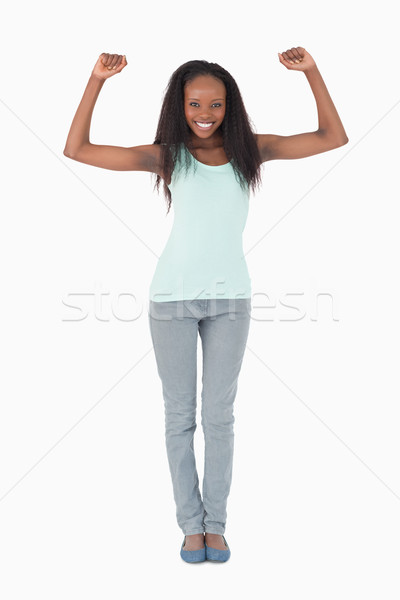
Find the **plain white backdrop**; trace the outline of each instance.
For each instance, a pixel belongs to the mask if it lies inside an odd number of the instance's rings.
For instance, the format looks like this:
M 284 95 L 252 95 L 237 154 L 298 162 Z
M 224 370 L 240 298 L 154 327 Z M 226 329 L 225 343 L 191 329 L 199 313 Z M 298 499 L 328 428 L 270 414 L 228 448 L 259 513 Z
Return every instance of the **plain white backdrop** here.
M 8 4 L 3 11 L 1 101 L 1 367 L 0 595 L 5 599 L 77 600 L 230 597 L 321 600 L 398 599 L 400 590 L 398 575 L 400 522 L 398 341 L 400 336 L 398 301 L 398 147 L 400 87 L 396 73 L 397 35 L 392 3 L 339 2 L 324 8 L 317 2 L 192 3 L 175 1 L 144 3 L 69 2 L 61 8 L 49 2 Z M 318 128 L 316 105 L 304 73 L 286 70 L 276 55 L 293 46 L 304 46 L 315 59 L 350 139 L 346 146 L 306 159 L 264 163 L 262 191 L 252 197 L 243 242 L 253 288 L 252 322 L 235 405 L 235 455 L 226 534 L 232 553 L 229 563 L 189 565 L 178 556 L 183 535 L 177 524 L 164 440 L 164 406 L 148 324 L 148 286 L 172 225 L 173 209 L 167 217 L 164 196 L 153 191 L 154 179 L 149 173 L 110 171 L 75 162 L 62 155 L 67 134 L 95 62 L 101 52 L 126 54 L 129 66 L 104 84 L 92 116 L 91 142 L 127 146 L 153 143 L 164 90 L 173 71 L 187 60 L 204 59 L 223 65 L 235 77 L 256 132 L 288 135 Z M 203 438 L 199 416 L 195 444 L 200 482 L 203 474 Z M 201 400 L 201 346 L 198 342 L 198 412 Z

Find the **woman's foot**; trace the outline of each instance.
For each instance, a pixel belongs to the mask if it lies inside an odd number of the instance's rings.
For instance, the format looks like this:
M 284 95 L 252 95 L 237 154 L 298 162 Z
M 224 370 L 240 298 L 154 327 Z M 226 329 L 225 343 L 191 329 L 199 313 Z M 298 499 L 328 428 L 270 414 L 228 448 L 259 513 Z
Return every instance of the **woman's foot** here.
M 199 550 L 205 547 L 204 544 L 204 534 L 202 533 L 197 533 L 199 534 L 186 535 L 185 544 L 183 548 L 185 551 L 198 550 Z
M 206 532 L 205 535 L 205 541 L 208 547 L 220 550 L 227 550 L 227 546 L 226 546 L 224 541 L 222 535 L 218 534 L 215 534 Z

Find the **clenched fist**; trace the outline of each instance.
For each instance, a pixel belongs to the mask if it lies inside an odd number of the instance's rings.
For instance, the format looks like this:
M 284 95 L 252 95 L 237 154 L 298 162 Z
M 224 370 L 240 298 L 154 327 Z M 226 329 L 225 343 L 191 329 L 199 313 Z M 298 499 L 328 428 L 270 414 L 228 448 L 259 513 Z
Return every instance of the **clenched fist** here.
M 127 64 L 126 55 L 102 53 L 99 57 L 93 69 L 92 74 L 102 80 L 104 80 L 116 74 L 121 72 L 122 70 Z
M 287 69 L 301 71 L 305 72 L 311 69 L 316 66 L 315 62 L 311 55 L 302 47 L 293 47 L 289 49 L 282 53 L 278 53 L 279 60 Z

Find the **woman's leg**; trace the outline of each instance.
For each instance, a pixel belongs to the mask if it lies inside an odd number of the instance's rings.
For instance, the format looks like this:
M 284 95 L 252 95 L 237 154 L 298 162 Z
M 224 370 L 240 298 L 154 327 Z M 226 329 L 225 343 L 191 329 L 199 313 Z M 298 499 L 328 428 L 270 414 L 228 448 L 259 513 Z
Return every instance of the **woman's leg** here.
M 231 485 L 234 443 L 234 421 L 233 408 L 238 385 L 238 380 L 249 331 L 251 311 L 251 298 L 210 300 L 207 316 L 199 322 L 199 330 L 202 342 L 203 359 L 202 394 L 202 424 L 205 441 L 205 455 L 203 489 L 204 518 L 205 532 L 223 535 L 225 531 L 227 512 L 226 507 Z
M 197 426 L 196 417 L 198 317 L 181 301 L 155 302 L 150 300 L 149 313 L 150 328 L 158 371 L 162 384 L 165 412 L 165 427 L 166 445 L 176 507 L 177 522 L 185 535 L 204 533 L 204 509 L 199 488 L 199 480 L 195 462 L 194 445 L 194 434 Z

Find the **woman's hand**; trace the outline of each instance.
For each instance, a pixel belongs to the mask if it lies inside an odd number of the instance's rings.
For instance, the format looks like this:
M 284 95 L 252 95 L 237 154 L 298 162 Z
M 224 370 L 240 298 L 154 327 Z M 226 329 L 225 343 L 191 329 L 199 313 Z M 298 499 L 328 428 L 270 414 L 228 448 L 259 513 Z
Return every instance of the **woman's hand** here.
M 124 55 L 102 53 L 99 57 L 93 69 L 92 74 L 100 79 L 104 80 L 116 74 L 121 72 L 122 70 L 127 64 L 126 56 Z
M 289 49 L 282 53 L 283 54 L 278 53 L 279 60 L 287 69 L 291 70 L 302 71 L 306 71 L 316 66 L 316 64 L 312 57 L 304 48 L 300 47 L 294 48 Z

